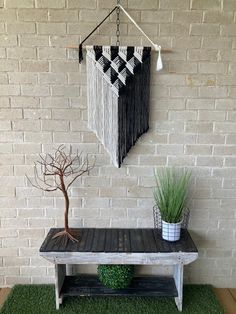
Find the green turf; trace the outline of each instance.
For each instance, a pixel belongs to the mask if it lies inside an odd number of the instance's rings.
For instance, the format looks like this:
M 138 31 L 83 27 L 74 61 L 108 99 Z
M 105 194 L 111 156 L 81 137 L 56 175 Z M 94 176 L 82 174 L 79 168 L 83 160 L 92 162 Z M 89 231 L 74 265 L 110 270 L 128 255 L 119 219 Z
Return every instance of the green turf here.
M 18 285 L 13 288 L 0 313 L 3 314 L 73 314 L 154 314 L 170 314 L 179 313 L 175 305 L 173 298 L 164 298 L 134 297 L 130 298 L 126 297 L 99 297 L 95 298 L 87 297 L 73 297 L 65 298 L 63 304 L 58 312 L 55 309 L 55 298 L 53 285 Z M 215 295 L 210 286 L 204 285 L 188 285 L 184 287 L 183 314 L 220 314 L 224 312 L 218 302 Z

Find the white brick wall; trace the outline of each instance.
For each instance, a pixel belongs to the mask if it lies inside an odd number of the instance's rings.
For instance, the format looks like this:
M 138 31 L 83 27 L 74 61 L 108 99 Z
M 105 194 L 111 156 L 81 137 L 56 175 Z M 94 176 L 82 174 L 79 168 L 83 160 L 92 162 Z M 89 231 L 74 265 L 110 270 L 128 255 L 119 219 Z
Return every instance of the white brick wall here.
M 27 185 L 25 174 L 33 175 L 33 163 L 41 152 L 48 152 L 61 143 L 72 144 L 74 149 L 96 155 L 97 165 L 89 177 L 84 177 L 71 189 L 71 226 L 110 227 L 152 227 L 153 185 L 153 167 L 169 165 L 187 166 L 193 169 L 193 178 L 191 188 L 191 215 L 190 230 L 200 252 L 200 259 L 186 269 L 186 281 L 194 283 L 209 283 L 219 287 L 236 287 L 236 113 L 236 0 L 121 0 L 122 4 L 155 41 L 164 47 L 172 49 L 172 53 L 163 54 L 164 71 L 156 73 L 155 68 L 156 56 L 153 52 L 151 91 L 151 115 L 149 132 L 142 137 L 131 151 L 120 169 L 114 168 L 102 145 L 87 127 L 85 63 L 79 66 L 77 52 L 66 48 L 69 45 L 75 45 L 103 18 L 116 2 L 109 0 L 0 0 L 0 171 L 2 187 L 0 193 L 0 285 L 5 286 L 20 283 L 53 283 L 53 266 L 38 256 L 38 249 L 50 227 L 61 226 L 63 222 L 63 197 L 59 194 L 44 194 Z M 125 17 L 121 15 L 121 44 L 148 44 Z M 115 42 L 115 15 L 87 43 L 110 44 Z

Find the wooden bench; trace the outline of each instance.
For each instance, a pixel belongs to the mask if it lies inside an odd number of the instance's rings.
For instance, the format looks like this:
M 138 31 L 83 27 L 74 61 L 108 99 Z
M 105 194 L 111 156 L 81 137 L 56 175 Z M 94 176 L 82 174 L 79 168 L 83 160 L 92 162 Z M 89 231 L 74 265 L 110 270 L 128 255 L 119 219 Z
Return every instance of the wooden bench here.
M 180 241 L 174 242 L 168 242 L 162 239 L 160 229 L 107 229 L 81 228 L 81 240 L 79 243 L 69 242 L 64 244 L 52 238 L 61 229 L 51 228 L 40 249 L 40 255 L 51 262 L 55 264 L 55 279 L 56 307 L 58 310 L 64 296 L 96 296 L 100 295 L 157 296 L 167 296 L 174 297 L 178 310 L 182 312 L 183 284 L 183 267 L 197 259 L 198 255 L 197 249 L 187 230 L 182 228 Z M 95 276 L 71 276 L 68 272 L 68 265 L 75 264 L 123 264 L 146 265 L 166 265 L 173 266 L 173 276 L 163 276 L 141 277 L 135 278 L 129 288 L 117 290 L 114 290 L 104 287 Z

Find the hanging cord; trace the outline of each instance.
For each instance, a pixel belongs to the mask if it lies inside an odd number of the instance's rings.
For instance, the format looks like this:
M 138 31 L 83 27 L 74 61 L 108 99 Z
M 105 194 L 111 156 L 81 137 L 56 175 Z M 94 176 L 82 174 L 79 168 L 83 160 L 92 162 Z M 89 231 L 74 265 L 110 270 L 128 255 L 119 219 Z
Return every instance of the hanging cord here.
M 161 70 L 163 67 L 161 56 L 161 46 L 154 43 L 146 34 L 141 28 L 129 14 L 123 7 L 120 3 L 120 0 L 117 0 L 117 4 L 109 14 L 95 27 L 93 31 L 91 31 L 87 37 L 80 43 L 79 48 L 79 63 L 81 63 L 83 59 L 82 45 L 105 21 L 116 9 L 117 11 L 117 31 L 116 33 L 117 37 L 117 41 L 116 45 L 118 46 L 120 43 L 120 39 L 119 41 L 120 35 L 120 28 L 119 30 L 120 24 L 120 19 L 119 17 L 120 13 L 120 9 L 122 10 L 133 23 L 136 27 L 148 40 L 153 46 L 155 51 L 159 52 L 158 53 L 157 63 L 156 67 L 157 71 Z M 117 9 L 119 9 L 119 13 L 118 11 Z
M 117 6 L 115 6 L 111 12 L 95 27 L 83 41 L 79 44 L 79 63 L 81 63 L 83 59 L 83 55 L 82 46 L 85 41 L 101 26 L 105 21 L 117 8 Z
M 116 42 L 116 46 L 119 46 L 120 44 L 120 9 L 119 4 L 120 6 L 120 0 L 117 0 L 117 6 L 116 11 L 117 15 L 116 24 L 117 27 L 116 32 L 117 40 Z
M 127 16 L 133 23 L 136 27 L 148 40 L 153 46 L 156 52 L 157 50 L 158 52 L 157 64 L 156 67 L 157 71 L 161 70 L 163 67 L 161 56 L 161 46 L 154 43 L 141 28 L 129 14 L 123 7 L 121 4 L 117 4 L 119 7 Z

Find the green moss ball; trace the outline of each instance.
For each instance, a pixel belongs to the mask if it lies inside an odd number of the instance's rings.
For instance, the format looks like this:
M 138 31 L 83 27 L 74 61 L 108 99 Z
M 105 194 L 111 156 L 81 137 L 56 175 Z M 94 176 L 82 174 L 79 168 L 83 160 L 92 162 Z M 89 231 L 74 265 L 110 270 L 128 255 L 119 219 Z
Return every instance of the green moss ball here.
M 97 271 L 98 277 L 99 279 L 103 284 L 105 286 L 112 289 L 120 289 L 128 287 L 131 282 L 132 279 L 134 274 L 134 266 L 132 265 L 99 265 Z

